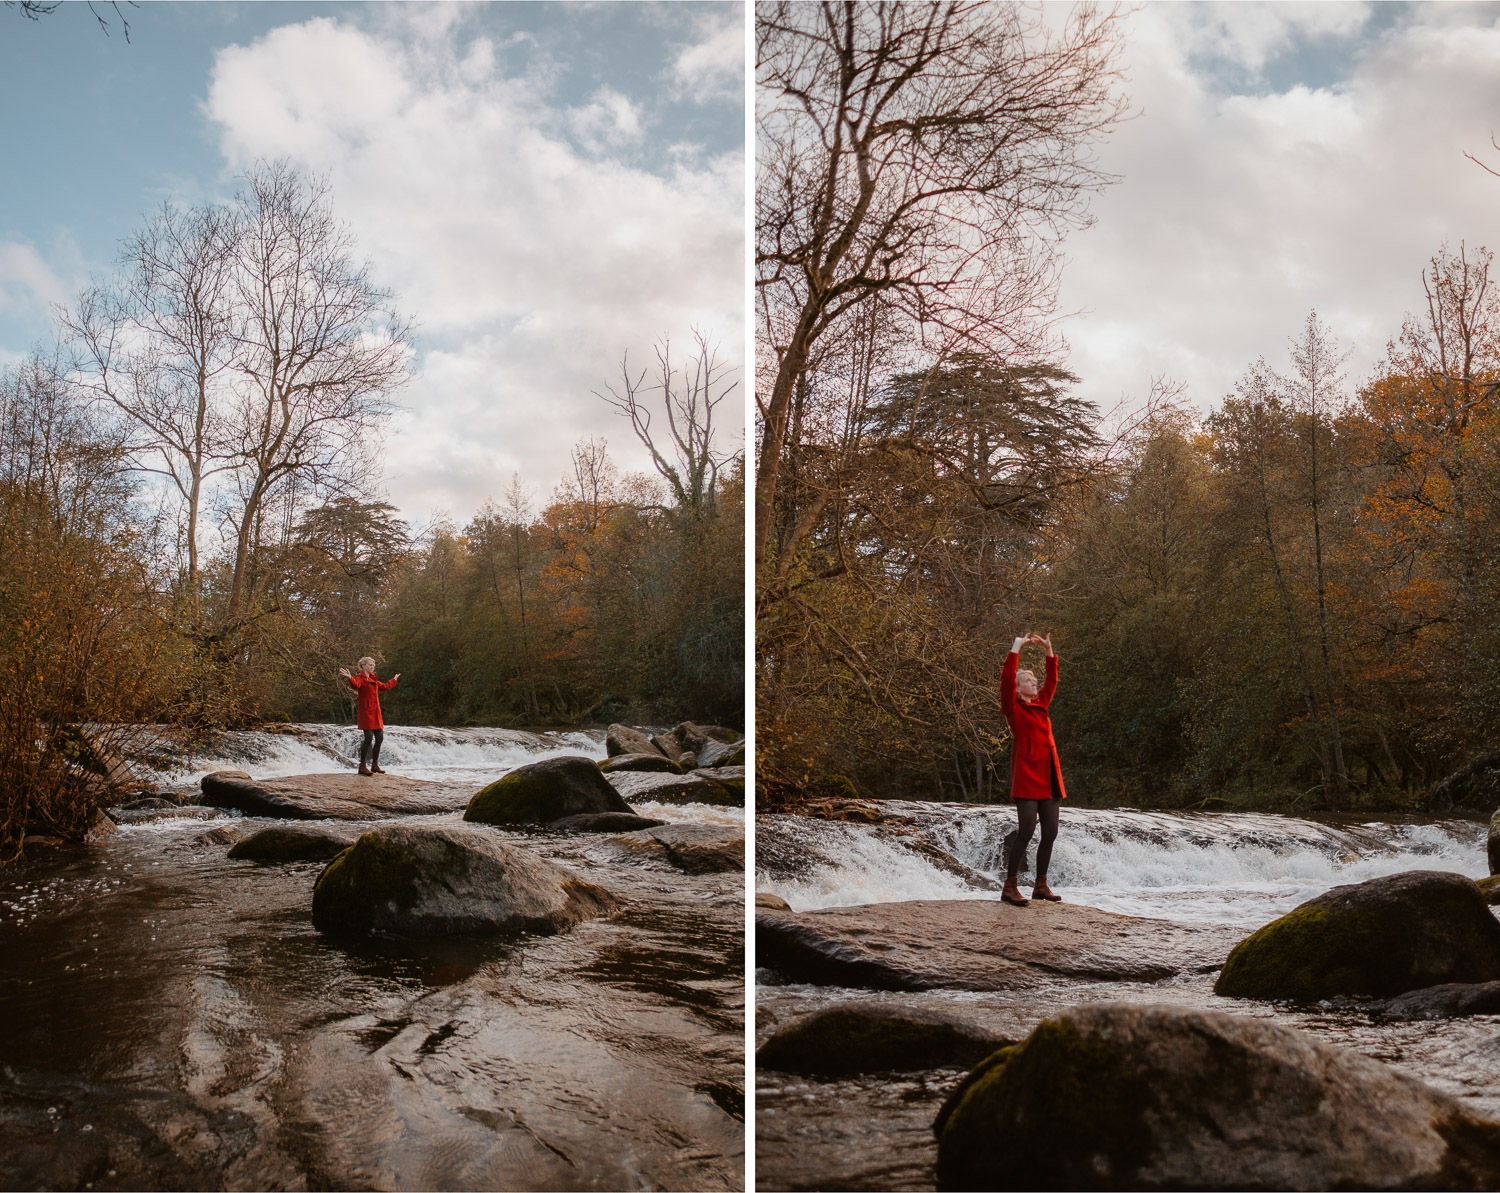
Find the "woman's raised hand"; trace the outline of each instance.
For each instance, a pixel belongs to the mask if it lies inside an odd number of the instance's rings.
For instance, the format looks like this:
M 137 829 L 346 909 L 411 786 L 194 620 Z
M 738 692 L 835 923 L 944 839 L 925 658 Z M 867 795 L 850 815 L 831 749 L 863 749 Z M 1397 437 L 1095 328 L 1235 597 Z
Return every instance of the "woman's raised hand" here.
M 339 676 L 346 679 L 351 678 L 351 673 L 347 668 L 341 667 L 338 670 Z

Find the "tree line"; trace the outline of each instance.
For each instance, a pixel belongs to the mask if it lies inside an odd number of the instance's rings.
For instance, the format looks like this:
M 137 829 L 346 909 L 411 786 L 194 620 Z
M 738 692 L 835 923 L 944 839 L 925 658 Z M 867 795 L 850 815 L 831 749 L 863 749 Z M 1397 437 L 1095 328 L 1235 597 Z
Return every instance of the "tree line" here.
M 1355 809 L 1421 805 L 1434 783 L 1495 743 L 1500 713 L 1495 562 L 1500 325 L 1487 251 L 1442 248 L 1423 274 L 1419 310 L 1394 336 L 1376 374 L 1351 387 L 1333 333 L 1310 315 L 1282 365 L 1254 362 L 1212 413 L 1198 418 L 1173 386 L 1160 382 L 1135 411 L 1103 411 L 1080 396 L 1057 335 L 1058 249 L 1068 231 L 1089 223 L 1088 196 L 1115 180 L 1098 168 L 1096 149 L 1125 111 L 1117 68 L 1123 13 L 1080 6 L 1059 23 L 1020 3 L 825 3 L 757 8 L 757 462 L 755 508 L 758 799 L 767 807 L 820 792 L 990 801 L 1007 793 L 1009 740 L 994 684 L 1014 634 L 1050 629 L 1062 655 L 1063 691 L 1052 711 L 1074 798 L 1114 804 Z
M 572 724 L 623 717 L 743 722 L 743 455 L 721 449 L 714 415 L 737 387 L 708 334 L 696 332 L 685 360 L 663 340 L 653 369 L 623 367 L 619 386 L 601 390 L 600 413 L 614 407 L 649 451 L 655 474 L 619 475 L 602 437 L 584 437 L 574 449 L 571 472 L 542 503 L 515 478 L 465 524 L 413 529 L 381 495 L 380 437 L 413 364 L 412 326 L 357 254 L 352 232 L 335 217 L 327 184 L 280 163 L 258 164 L 231 202 L 162 207 L 122 247 L 119 271 L 59 314 L 56 342 L 0 373 L 0 774 L 0 857 L 15 854 L 26 832 L 81 836 L 104 798 L 104 755 L 154 723 L 191 738 L 267 720 L 346 720 L 353 708 L 334 671 L 367 653 L 403 676 L 399 720 L 435 724 Z

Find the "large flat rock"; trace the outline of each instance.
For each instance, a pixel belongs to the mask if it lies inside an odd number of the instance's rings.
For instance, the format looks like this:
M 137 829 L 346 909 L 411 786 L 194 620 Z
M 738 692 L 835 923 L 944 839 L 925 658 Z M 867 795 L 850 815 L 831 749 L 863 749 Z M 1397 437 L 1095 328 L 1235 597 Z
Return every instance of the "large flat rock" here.
M 1201 973 L 1216 970 L 1243 933 L 1239 929 L 1124 916 L 1072 904 L 1035 902 L 1024 909 L 985 899 L 872 904 L 793 913 L 758 906 L 756 917 L 757 962 L 790 979 L 824 985 L 909 991 L 950 989 L 984 991 L 1028 988 L 1056 982 L 1059 977 L 1098 981 L 1153 981 L 1183 973 Z
M 433 782 L 392 775 L 361 776 L 356 773 L 317 774 L 257 780 L 242 772 L 223 771 L 205 776 L 201 782 L 204 805 L 241 811 L 246 815 L 305 820 L 371 820 L 463 810 L 478 788 L 474 784 Z

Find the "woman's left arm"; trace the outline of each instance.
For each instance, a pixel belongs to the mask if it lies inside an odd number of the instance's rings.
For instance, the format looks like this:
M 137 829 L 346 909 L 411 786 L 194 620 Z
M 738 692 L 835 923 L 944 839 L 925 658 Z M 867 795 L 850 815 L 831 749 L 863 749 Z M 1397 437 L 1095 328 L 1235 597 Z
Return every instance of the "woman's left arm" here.
M 1045 707 L 1049 702 L 1056 689 L 1058 680 L 1058 660 L 1048 636 L 1041 640 L 1046 649 L 1045 672 L 1045 678 L 1038 695 L 1038 702 Z

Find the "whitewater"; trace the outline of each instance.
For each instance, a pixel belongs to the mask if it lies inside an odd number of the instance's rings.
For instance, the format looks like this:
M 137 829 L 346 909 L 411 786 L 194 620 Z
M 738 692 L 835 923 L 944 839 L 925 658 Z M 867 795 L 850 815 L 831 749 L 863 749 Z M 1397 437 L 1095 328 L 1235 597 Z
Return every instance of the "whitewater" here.
M 1066 900 L 1122 914 L 1255 928 L 1334 886 L 1413 869 L 1452 871 L 1477 879 L 1488 873 L 1485 825 L 1456 818 L 1424 822 L 1329 820 L 1251 813 L 1176 812 L 1066 808 L 1049 869 L 1049 882 Z M 797 911 L 853 904 L 935 899 L 998 899 L 1006 837 L 1017 825 L 1012 808 L 911 801 L 871 801 L 888 819 L 872 825 L 774 814 L 757 818 L 757 889 L 781 896 Z M 958 866 L 946 865 L 921 850 L 924 844 L 944 851 Z M 1027 871 L 1036 856 L 1032 843 Z

